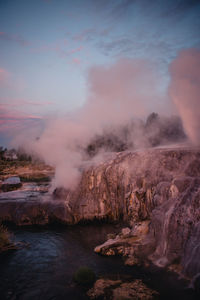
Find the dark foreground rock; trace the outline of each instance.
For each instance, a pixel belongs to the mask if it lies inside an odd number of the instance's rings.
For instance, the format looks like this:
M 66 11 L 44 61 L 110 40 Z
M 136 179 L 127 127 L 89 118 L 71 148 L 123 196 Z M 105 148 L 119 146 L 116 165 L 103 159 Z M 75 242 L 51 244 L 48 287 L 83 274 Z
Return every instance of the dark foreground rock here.
M 161 267 L 167 267 L 171 265 L 177 265 L 177 269 L 183 274 L 191 278 L 197 275 L 200 271 L 200 150 L 189 149 L 155 149 L 146 151 L 117 153 L 113 158 L 101 163 L 97 166 L 85 168 L 80 183 L 74 191 L 57 190 L 51 200 L 42 198 L 10 199 L 4 193 L 4 199 L 0 194 L 0 219 L 14 222 L 19 225 L 46 224 L 55 220 L 68 224 L 74 224 L 79 222 L 98 219 L 102 220 L 117 221 L 122 219 L 129 224 L 129 230 L 123 231 L 96 252 L 112 255 L 119 254 L 124 256 L 128 264 L 140 263 L 149 260 Z
M 159 299 L 159 294 L 146 286 L 141 280 L 135 280 L 131 282 L 124 282 L 124 283 L 120 280 L 98 279 L 95 284 L 93 288 L 89 290 L 87 294 L 90 298 L 91 299 L 116 300 L 123 299 L 137 299 L 144 300 Z

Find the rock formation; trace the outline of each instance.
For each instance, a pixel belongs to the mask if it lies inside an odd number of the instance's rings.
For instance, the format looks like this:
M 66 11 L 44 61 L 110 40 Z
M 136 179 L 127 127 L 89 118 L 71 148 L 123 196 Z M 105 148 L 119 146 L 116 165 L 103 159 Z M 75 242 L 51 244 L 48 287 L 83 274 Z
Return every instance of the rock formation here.
M 89 167 L 84 169 L 80 183 L 74 191 L 64 191 L 62 188 L 59 194 L 59 187 L 54 194 L 54 198 L 45 200 L 41 195 L 38 199 L 32 198 L 5 199 L 0 195 L 0 219 L 13 221 L 17 224 L 45 224 L 54 220 L 70 224 L 96 219 L 114 221 L 121 219 L 129 223 L 129 228 L 101 247 L 97 248 L 99 253 L 106 254 L 120 254 L 126 257 L 129 264 L 137 263 L 149 259 L 157 265 L 164 267 L 174 264 L 179 265 L 183 274 L 192 278 L 200 272 L 200 151 L 196 149 L 177 149 L 156 149 L 133 152 L 119 152 L 113 158 L 101 163 L 97 166 Z
M 87 294 L 90 298 L 91 299 L 100 299 L 107 300 L 111 299 L 115 300 L 122 299 L 136 299 L 134 300 L 141 299 L 149 300 L 154 299 L 159 299 L 159 294 L 155 291 L 154 291 L 149 288 L 140 280 L 135 280 L 131 282 L 124 282 L 124 283 L 120 280 L 98 279 L 95 284 L 93 288 L 89 290 Z

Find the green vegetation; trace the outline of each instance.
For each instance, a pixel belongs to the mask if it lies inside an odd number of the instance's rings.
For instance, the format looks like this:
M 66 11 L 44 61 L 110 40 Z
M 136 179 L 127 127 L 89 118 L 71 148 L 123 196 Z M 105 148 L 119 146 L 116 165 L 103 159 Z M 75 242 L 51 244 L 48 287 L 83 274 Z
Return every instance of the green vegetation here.
M 89 268 L 85 266 L 81 267 L 80 267 L 74 275 L 73 278 L 76 283 L 82 286 L 90 286 L 95 282 L 96 276 L 92 269 Z

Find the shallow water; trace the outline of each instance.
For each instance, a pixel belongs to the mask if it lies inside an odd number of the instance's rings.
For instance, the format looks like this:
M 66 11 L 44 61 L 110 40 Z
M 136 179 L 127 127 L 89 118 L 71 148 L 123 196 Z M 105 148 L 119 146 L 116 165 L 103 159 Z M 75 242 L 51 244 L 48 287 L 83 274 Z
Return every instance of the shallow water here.
M 161 294 L 160 299 L 195 299 L 192 293 L 184 290 L 184 283 L 177 280 L 176 276 L 167 273 L 156 269 L 144 270 L 138 267 L 129 267 L 125 266 L 120 258 L 99 256 L 92 251 L 94 247 L 105 240 L 106 234 L 115 230 L 120 230 L 110 225 L 89 225 L 69 227 L 61 227 L 31 228 L 21 228 L 13 230 L 17 241 L 27 242 L 29 246 L 13 252 L 0 256 L 0 299 L 21 300 L 35 300 L 39 299 L 44 300 L 63 299 L 87 299 L 84 290 L 74 284 L 72 279 L 75 271 L 81 266 L 88 266 L 94 270 L 97 276 L 105 275 L 112 278 L 125 278 L 129 279 L 142 278 L 146 284 L 160 291 Z

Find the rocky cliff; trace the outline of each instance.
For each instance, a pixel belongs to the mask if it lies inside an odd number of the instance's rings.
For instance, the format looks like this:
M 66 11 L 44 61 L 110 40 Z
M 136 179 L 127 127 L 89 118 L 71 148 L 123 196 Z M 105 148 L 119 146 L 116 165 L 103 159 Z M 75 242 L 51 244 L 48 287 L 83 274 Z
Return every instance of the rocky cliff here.
M 97 252 L 104 254 L 120 254 L 126 256 L 132 263 L 147 259 L 151 260 L 159 266 L 165 266 L 173 264 L 180 265 L 183 274 L 193 277 L 200 272 L 200 153 L 199 149 L 156 149 L 134 152 L 119 152 L 110 159 L 95 166 L 84 169 L 80 183 L 74 191 L 66 191 L 58 188 L 54 193 L 53 199 L 44 200 L 44 198 L 38 199 L 6 199 L 6 195 L 0 197 L 0 218 L 4 220 L 10 220 L 20 225 L 25 224 L 44 224 L 56 220 L 66 223 L 74 224 L 84 220 L 104 219 L 114 221 L 122 219 L 130 224 L 128 234 L 122 234 L 96 249 Z

